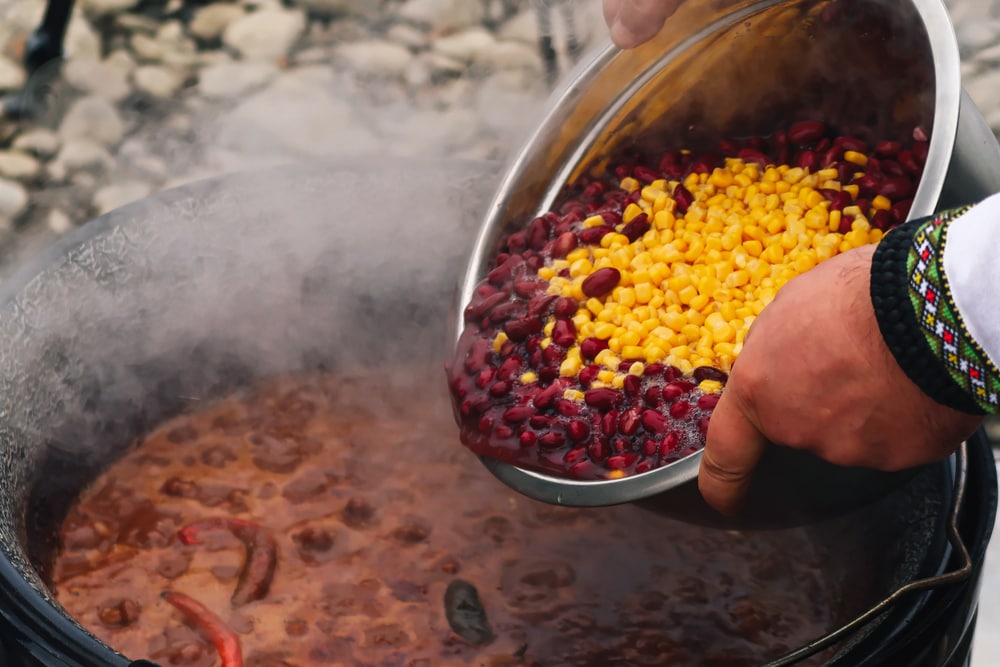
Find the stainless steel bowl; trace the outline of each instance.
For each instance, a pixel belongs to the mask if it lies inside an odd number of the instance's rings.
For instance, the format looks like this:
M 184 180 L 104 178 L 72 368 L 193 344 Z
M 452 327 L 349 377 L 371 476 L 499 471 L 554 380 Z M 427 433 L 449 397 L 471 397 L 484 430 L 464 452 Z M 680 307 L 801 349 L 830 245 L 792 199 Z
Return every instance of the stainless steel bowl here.
M 621 51 L 608 43 L 579 65 L 553 97 L 542 122 L 517 155 L 499 186 L 480 229 L 459 293 L 461 304 L 469 303 L 502 236 L 521 227 L 553 206 L 564 186 L 583 174 L 598 174 L 623 151 L 710 147 L 720 138 L 771 133 L 780 126 L 805 118 L 822 118 L 843 130 L 867 139 L 907 139 L 918 126 L 930 134 L 928 161 L 912 206 L 911 217 L 923 216 L 949 206 L 973 202 L 1000 189 L 1000 150 L 988 126 L 961 87 L 959 48 L 945 6 L 940 0 L 745 0 L 686 3 L 654 40 L 633 51 Z M 862 503 L 908 475 L 836 467 L 775 447 L 759 466 L 746 512 L 774 519 L 777 505 L 804 518 Z M 530 471 L 485 458 L 486 467 L 506 484 L 533 498 L 564 505 L 601 506 L 656 498 L 660 509 L 688 517 L 711 517 L 693 486 L 701 458 L 700 452 L 657 470 L 616 480 L 579 482 Z M 867 23 L 877 14 L 891 39 L 876 38 Z M 463 328 L 460 321 L 454 332 L 456 342 Z

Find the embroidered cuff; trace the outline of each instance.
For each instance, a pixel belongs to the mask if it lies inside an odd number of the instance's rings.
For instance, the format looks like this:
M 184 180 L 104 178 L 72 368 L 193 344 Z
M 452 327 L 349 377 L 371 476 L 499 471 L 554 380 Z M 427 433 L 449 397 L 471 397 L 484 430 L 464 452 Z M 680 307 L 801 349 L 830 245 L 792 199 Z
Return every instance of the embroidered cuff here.
M 887 345 L 903 370 L 924 392 L 938 402 L 970 414 L 996 412 L 1000 406 L 1000 372 L 968 332 L 952 298 L 943 266 L 943 251 L 949 223 L 966 211 L 967 207 L 907 223 L 887 235 L 880 243 L 873 258 L 871 280 L 871 297 L 879 327 Z

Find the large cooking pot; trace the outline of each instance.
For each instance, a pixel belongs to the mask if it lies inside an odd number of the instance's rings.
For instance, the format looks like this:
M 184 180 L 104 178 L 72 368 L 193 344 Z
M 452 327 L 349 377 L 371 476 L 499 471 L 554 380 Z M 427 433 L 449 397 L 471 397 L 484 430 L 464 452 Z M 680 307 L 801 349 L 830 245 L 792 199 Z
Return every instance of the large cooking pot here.
M 0 297 L 0 664 L 86 667 L 140 665 L 142 656 L 121 656 L 94 638 L 56 603 L 48 585 L 54 530 L 76 492 L 127 448 L 137 434 L 187 407 L 191 398 L 218 395 L 253 378 L 302 368 L 344 369 L 416 358 L 445 361 L 452 294 L 487 197 L 500 173 L 496 165 L 454 162 L 404 163 L 296 167 L 212 180 L 165 193 L 99 218 L 46 252 L 3 285 Z M 977 440 L 945 462 L 925 468 L 906 485 L 862 512 L 800 529 L 823 555 L 825 590 L 834 618 L 830 631 L 849 626 L 823 657 L 832 665 L 943 665 L 967 644 L 974 616 L 978 580 L 996 504 L 996 480 L 989 448 Z M 878 604 L 908 582 L 931 581 L 879 608 Z M 498 507 L 509 504 L 513 493 L 494 480 Z M 758 534 L 753 539 L 781 540 L 782 531 Z M 699 563 L 676 563 L 698 576 Z

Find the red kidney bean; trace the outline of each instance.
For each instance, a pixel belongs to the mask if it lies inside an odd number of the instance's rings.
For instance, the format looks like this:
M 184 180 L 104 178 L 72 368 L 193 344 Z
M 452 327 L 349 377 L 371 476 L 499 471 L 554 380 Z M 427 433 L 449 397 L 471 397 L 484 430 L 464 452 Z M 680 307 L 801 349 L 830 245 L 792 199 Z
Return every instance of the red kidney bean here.
M 610 293 L 618 284 L 621 278 L 621 274 L 618 269 L 611 267 L 607 267 L 598 270 L 589 275 L 583 282 L 581 287 L 583 292 L 587 297 L 596 298 L 602 297 Z
M 498 439 L 505 440 L 511 437 L 514 433 L 513 429 L 508 426 L 504 425 L 497 425 L 493 430 L 493 436 Z
M 638 396 L 642 389 L 642 380 L 637 376 L 629 374 L 625 376 L 623 383 L 623 390 L 627 396 Z
M 679 183 L 676 186 L 672 195 L 674 199 L 677 210 L 682 213 L 685 213 L 694 201 L 694 196 L 684 185 Z
M 554 295 L 544 294 L 539 294 L 531 299 L 528 304 L 527 313 L 528 317 L 539 317 L 545 314 L 558 297 Z
M 674 453 L 680 444 L 681 440 L 680 434 L 676 431 L 670 431 L 661 439 L 659 447 L 659 455 L 662 457 L 666 457 Z
M 601 367 L 597 365 L 589 365 L 580 370 L 578 378 L 583 387 L 588 387 L 596 378 L 601 369 Z
M 871 225 L 883 231 L 887 231 L 891 227 L 893 220 L 891 213 L 885 210 L 879 210 L 871 217 Z
M 708 380 L 709 381 L 715 381 L 725 383 L 729 376 L 724 372 L 713 367 L 706 366 L 702 366 L 694 369 L 693 374 L 695 381 L 700 382 Z
M 577 236 L 573 233 L 569 231 L 565 231 L 555 240 L 551 252 L 552 258 L 563 258 L 576 248 L 578 243 Z
M 711 417 L 711 415 L 704 415 L 699 417 L 697 421 L 697 427 L 699 431 L 702 435 L 707 435 L 709 428 Z
M 642 451 L 645 456 L 649 457 L 655 455 L 658 449 L 658 444 L 655 440 L 647 439 L 643 441 L 642 447 Z
M 530 299 L 532 297 L 537 295 L 541 290 L 545 288 L 546 284 L 538 280 L 521 280 L 513 283 L 512 287 L 514 294 L 522 298 Z
M 585 229 L 580 232 L 580 241 L 585 244 L 590 244 L 592 245 L 599 244 L 602 238 L 607 234 L 615 231 L 614 228 L 608 225 L 599 225 L 601 226 L 592 227 Z
M 839 145 L 844 151 L 852 151 L 860 153 L 867 153 L 867 144 L 863 141 L 855 137 L 847 136 L 841 136 L 834 140 L 834 145 Z
M 900 177 L 884 179 L 876 188 L 878 193 L 892 200 L 900 200 L 912 197 L 914 190 L 913 184 L 909 179 Z
M 613 470 L 620 469 L 626 469 L 632 466 L 638 459 L 638 455 L 633 453 L 632 453 L 613 456 L 608 458 L 606 463 L 607 467 Z
M 874 148 L 874 152 L 882 157 L 893 158 L 902 150 L 902 143 L 885 140 L 877 143 Z
M 713 410 L 717 404 L 720 398 L 720 394 L 704 394 L 697 400 L 697 408 L 704 410 Z
M 566 428 L 567 434 L 572 441 L 578 442 L 582 442 L 588 439 L 591 433 L 591 426 L 587 421 L 580 419 L 575 419 L 568 422 Z
M 540 332 L 543 327 L 543 323 L 540 317 L 534 316 L 526 316 L 507 322 L 504 326 L 504 331 L 511 340 L 518 342 L 525 340 L 530 335 Z
M 766 167 L 774 161 L 763 153 L 757 150 L 750 148 L 740 149 L 738 156 L 740 159 L 747 163 L 756 163 L 762 168 Z
M 601 431 L 603 435 L 610 438 L 615 435 L 617 431 L 619 415 L 618 411 L 614 409 L 610 409 L 601 417 Z
M 570 318 L 574 316 L 579 308 L 579 302 L 575 299 L 571 297 L 559 297 L 554 303 L 554 308 L 553 313 L 558 318 Z
M 520 434 L 519 439 L 520 446 L 525 448 L 534 447 L 537 443 L 537 434 L 531 431 L 525 431 Z
M 606 440 L 600 437 L 598 437 L 593 439 L 587 448 L 588 455 L 592 461 L 601 462 L 608 456 L 610 448 Z
M 912 151 L 908 150 L 903 150 L 898 155 L 897 159 L 901 166 L 911 175 L 916 175 L 920 173 L 922 169 Z
M 522 406 L 520 407 L 513 407 L 506 410 L 502 416 L 502 420 L 510 424 L 520 424 L 526 421 L 534 415 L 534 409 L 527 406 Z
M 618 422 L 618 430 L 622 435 L 629 436 L 633 435 L 638 429 L 640 422 L 640 411 L 636 408 L 632 407 L 625 410 L 621 413 Z
M 787 138 L 790 143 L 803 146 L 814 143 L 822 137 L 826 132 L 826 125 L 822 121 L 814 120 L 805 120 L 794 124 L 787 130 Z
M 523 360 L 517 356 L 508 356 L 503 362 L 497 370 L 496 375 L 498 379 L 508 381 L 514 378 L 515 375 L 519 373 L 523 365 Z
M 554 325 L 551 336 L 553 342 L 562 346 L 569 346 L 576 342 L 576 328 L 572 321 L 568 319 L 557 319 Z
M 538 446 L 547 449 L 556 449 L 564 445 L 566 438 L 562 433 L 555 431 L 549 431 L 539 436 L 537 440 Z
M 912 150 L 913 155 L 919 165 L 925 165 L 929 150 L 929 142 L 925 141 L 918 141 L 914 143 Z
M 913 131 L 912 135 L 915 142 L 926 142 L 929 140 L 929 136 L 927 132 L 920 126 L 916 126 Z
M 492 384 L 489 388 L 489 394 L 494 397 L 499 398 L 505 396 L 510 393 L 511 387 L 511 383 L 506 381 L 499 381 Z
M 661 178 L 661 175 L 655 171 L 644 166 L 638 165 L 632 169 L 632 176 L 641 182 L 648 184 Z
M 811 171 L 815 171 L 817 167 L 819 159 L 814 151 L 810 150 L 805 150 L 797 155 L 795 162 L 797 166 Z
M 493 323 L 500 323 L 508 320 L 523 313 L 525 308 L 522 302 L 516 301 L 508 301 L 497 306 L 490 311 L 489 316 L 489 321 Z
M 658 385 L 654 384 L 647 387 L 647 388 L 644 394 L 644 401 L 647 406 L 654 408 L 659 406 L 662 388 Z
M 543 361 L 544 360 L 546 364 L 553 366 L 561 363 L 565 357 L 565 351 L 557 344 L 551 344 L 542 350 Z
M 587 457 L 587 451 L 586 447 L 578 447 L 569 450 L 566 454 L 563 459 L 565 463 L 570 464 L 576 463 L 583 460 Z
M 662 393 L 663 399 L 667 402 L 672 402 L 694 389 L 695 385 L 692 383 L 684 381 L 674 381 L 664 386 Z
M 889 159 L 883 159 L 880 164 L 883 172 L 887 175 L 895 177 L 905 177 L 907 172 L 899 162 Z
M 584 400 L 586 404 L 599 410 L 606 411 L 611 409 L 618 403 L 620 396 L 619 392 L 610 388 L 597 388 L 588 390 L 584 394 Z
M 558 398 L 553 402 L 557 412 L 566 417 L 575 417 L 582 414 L 582 407 L 574 401 L 563 398 Z
M 911 198 L 903 201 L 898 202 L 892 206 L 891 211 L 893 218 L 897 224 L 904 222 L 908 217 L 913 201 Z
M 688 415 L 691 409 L 691 404 L 686 401 L 681 401 L 679 400 L 670 405 L 669 412 L 670 416 L 676 419 L 682 419 Z
M 658 434 L 665 430 L 666 426 L 666 421 L 663 415 L 657 411 L 647 409 L 642 412 L 641 417 L 642 424 L 645 429 L 652 434 Z
M 623 228 L 621 232 L 631 242 L 635 242 L 645 234 L 650 229 L 650 225 L 647 213 L 640 213 Z

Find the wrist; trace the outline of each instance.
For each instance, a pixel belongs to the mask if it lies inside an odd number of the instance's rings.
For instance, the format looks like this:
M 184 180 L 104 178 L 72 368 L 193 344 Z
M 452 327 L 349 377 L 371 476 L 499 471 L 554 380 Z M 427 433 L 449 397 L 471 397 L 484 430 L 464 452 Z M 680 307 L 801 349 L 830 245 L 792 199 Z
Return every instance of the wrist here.
M 870 293 L 879 328 L 885 342 L 901 369 L 923 392 L 937 402 L 965 413 L 978 415 L 997 411 L 1000 375 L 991 361 L 968 332 L 952 298 L 942 260 L 949 222 L 968 209 L 960 209 L 922 220 L 911 221 L 888 234 L 880 243 L 873 256 Z

